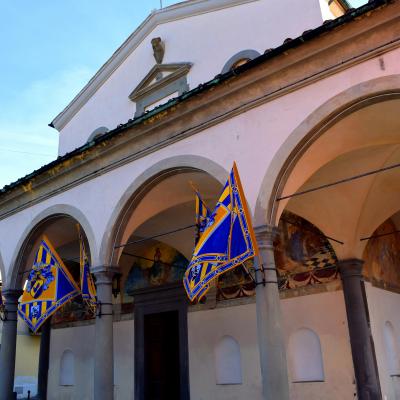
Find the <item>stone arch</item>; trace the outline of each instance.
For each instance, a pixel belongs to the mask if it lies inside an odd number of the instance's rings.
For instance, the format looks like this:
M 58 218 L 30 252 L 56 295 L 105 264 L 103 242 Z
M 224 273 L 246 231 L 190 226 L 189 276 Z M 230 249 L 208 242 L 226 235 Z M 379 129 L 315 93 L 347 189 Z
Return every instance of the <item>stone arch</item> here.
M 107 127 L 103 126 L 96 128 L 90 135 L 87 140 L 87 142 L 91 142 L 92 141 L 98 137 L 99 137 L 105 133 L 106 133 L 110 130 Z
M 27 226 L 21 236 L 15 248 L 15 249 L 7 276 L 7 287 L 12 288 L 18 288 L 18 272 L 20 267 L 19 263 L 27 244 L 37 228 L 50 219 L 59 216 L 66 216 L 75 219 L 82 227 L 88 241 L 92 264 L 94 266 L 97 262 L 97 254 L 98 254 L 94 232 L 89 222 L 82 211 L 73 206 L 66 204 L 58 204 L 49 207 L 36 215 Z
M 169 176 L 182 172 L 195 171 L 201 171 L 207 173 L 223 184 L 226 179 L 228 172 L 221 166 L 215 162 L 204 157 L 193 155 L 183 155 L 171 157 L 160 161 L 147 169 L 131 183 L 114 208 L 113 212 L 107 224 L 101 244 L 100 260 L 106 265 L 112 265 L 115 260 L 113 249 L 118 233 L 124 229 L 121 224 L 124 219 L 135 207 L 138 204 L 145 194 L 162 180 Z
M 350 114 L 367 106 L 378 103 L 384 100 L 396 99 L 400 98 L 400 75 L 392 75 L 366 81 L 349 88 L 330 99 L 312 113 L 292 132 L 274 156 L 264 176 L 256 203 L 254 217 L 255 225 L 270 224 L 276 224 L 277 212 L 276 200 L 281 194 L 286 182 L 297 162 L 310 146 L 331 127 Z
M 221 71 L 222 74 L 228 72 L 235 64 L 236 63 L 241 60 L 246 59 L 252 60 L 260 56 L 260 53 L 257 51 L 252 49 L 248 49 L 246 50 L 242 50 L 235 54 L 231 57 L 229 59 L 224 65 L 224 66 Z

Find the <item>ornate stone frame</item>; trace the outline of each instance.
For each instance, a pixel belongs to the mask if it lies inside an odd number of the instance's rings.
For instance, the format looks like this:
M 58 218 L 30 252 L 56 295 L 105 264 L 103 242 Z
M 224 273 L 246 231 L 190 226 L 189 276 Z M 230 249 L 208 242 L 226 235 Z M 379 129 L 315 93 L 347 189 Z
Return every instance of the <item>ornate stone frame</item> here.
M 187 82 L 187 75 L 192 65 L 191 63 L 173 63 L 171 64 L 156 64 L 149 72 L 132 92 L 129 96 L 129 99 L 136 103 L 135 117 L 137 117 L 144 113 L 146 107 L 176 92 L 180 95 L 189 90 L 189 86 Z M 156 78 L 165 71 L 169 74 L 159 79 Z M 156 82 L 152 83 L 155 78 Z

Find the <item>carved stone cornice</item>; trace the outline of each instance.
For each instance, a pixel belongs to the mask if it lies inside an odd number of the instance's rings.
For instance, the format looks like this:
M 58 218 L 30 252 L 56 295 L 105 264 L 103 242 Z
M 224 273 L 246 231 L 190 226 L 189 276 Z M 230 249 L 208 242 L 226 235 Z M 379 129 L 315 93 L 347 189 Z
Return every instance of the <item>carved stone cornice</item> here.
M 270 225 L 262 225 L 254 228 L 254 230 L 258 246 L 260 250 L 265 249 L 273 249 L 273 246 L 274 242 L 279 235 L 279 230 L 277 227 Z
M 347 259 L 345 260 L 340 260 L 337 264 L 342 280 L 352 277 L 357 277 L 362 278 L 362 274 L 364 263 L 364 261 L 359 259 Z
M 11 304 L 17 304 L 18 302 L 19 297 L 22 295 L 23 291 L 19 289 L 12 289 L 4 288 L 1 293 L 2 295 L 5 299 L 5 303 L 6 305 Z

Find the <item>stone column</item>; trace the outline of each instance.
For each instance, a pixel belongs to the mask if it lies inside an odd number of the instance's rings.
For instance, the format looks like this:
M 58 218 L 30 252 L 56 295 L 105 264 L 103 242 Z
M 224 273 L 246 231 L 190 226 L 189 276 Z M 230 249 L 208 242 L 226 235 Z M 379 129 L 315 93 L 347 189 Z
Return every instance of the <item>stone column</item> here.
M 362 275 L 363 261 L 358 259 L 349 259 L 338 262 L 338 266 L 342 281 L 349 331 L 351 347 L 359 400 L 377 400 L 382 398 L 380 388 L 371 332 L 368 318 L 368 306 L 366 302 L 364 282 Z
M 91 272 L 96 276 L 97 298 L 99 303 L 95 326 L 95 343 L 94 366 L 94 399 L 99 400 L 113 400 L 114 371 L 113 350 L 113 317 L 112 294 L 112 279 L 117 269 L 112 267 L 102 266 L 98 267 L 92 267 Z
M 285 344 L 282 326 L 279 292 L 277 281 L 277 273 L 274 259 L 273 242 L 277 232 L 277 228 L 266 225 L 255 228 L 255 231 L 260 253 L 260 258 L 263 262 L 264 274 L 260 267 L 258 259 L 255 259 L 256 277 L 256 304 L 257 318 L 258 338 L 263 389 L 263 396 L 264 400 L 289 400 L 289 388 Z
M 5 289 L 2 294 L 5 299 L 6 315 L 6 319 L 4 322 L 3 320 L 0 358 L 0 387 L 1 399 L 6 400 L 10 400 L 14 399 L 13 393 L 15 368 L 16 347 L 17 333 L 17 314 L 18 298 L 22 295 L 22 290 L 10 289 Z
M 44 324 L 42 325 L 40 343 L 39 361 L 38 370 L 38 387 L 37 400 L 47 400 L 47 394 L 48 375 L 49 365 L 50 346 L 51 328 L 51 318 L 48 318 Z

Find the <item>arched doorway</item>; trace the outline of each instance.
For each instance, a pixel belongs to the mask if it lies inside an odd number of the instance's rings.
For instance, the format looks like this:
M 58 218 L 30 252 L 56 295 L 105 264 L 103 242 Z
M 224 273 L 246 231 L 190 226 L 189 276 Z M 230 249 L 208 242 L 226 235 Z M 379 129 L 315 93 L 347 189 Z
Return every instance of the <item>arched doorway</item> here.
M 122 314 L 131 314 L 134 318 L 134 329 L 135 399 L 188 399 L 189 395 L 187 299 L 182 284 L 182 278 L 192 254 L 196 237 L 195 222 L 195 205 L 192 184 L 200 191 L 205 201 L 213 207 L 221 189 L 220 183 L 212 176 L 200 170 L 192 168 L 178 168 L 165 171 L 147 181 L 127 202 L 113 231 L 113 248 L 110 252 L 114 265 L 118 265 L 120 275 L 120 292 L 115 301 L 120 304 Z

